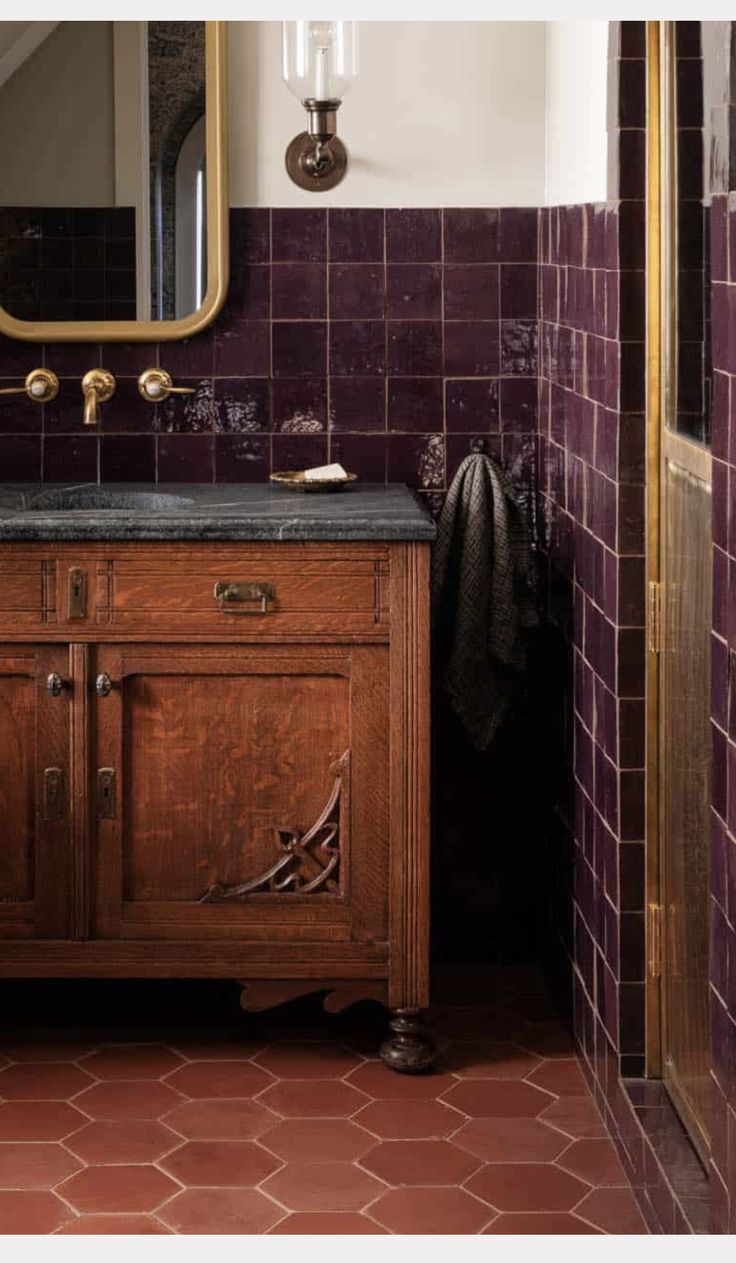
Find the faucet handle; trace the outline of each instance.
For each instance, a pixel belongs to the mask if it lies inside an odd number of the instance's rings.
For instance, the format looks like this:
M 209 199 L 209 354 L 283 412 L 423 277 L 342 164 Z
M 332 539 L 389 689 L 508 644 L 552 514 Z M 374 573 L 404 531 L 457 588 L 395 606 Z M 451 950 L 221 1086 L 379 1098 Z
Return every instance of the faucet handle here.
M 149 402 L 153 403 L 165 400 L 171 394 L 187 395 L 186 394 L 196 393 L 193 387 L 176 387 L 169 372 L 161 368 L 153 367 L 142 372 L 138 380 L 138 387 L 140 395 Z
M 98 404 L 106 402 L 114 395 L 116 387 L 115 377 L 108 370 L 102 369 L 92 369 L 87 372 L 82 379 L 82 390 L 84 401 L 83 424 L 88 425 L 96 425 L 99 419 Z
M 57 396 L 59 389 L 59 380 L 57 376 L 52 370 L 39 368 L 28 373 L 22 386 L 15 387 L 8 387 L 0 389 L 0 395 L 8 395 L 25 393 L 32 401 L 40 403 L 50 402 Z

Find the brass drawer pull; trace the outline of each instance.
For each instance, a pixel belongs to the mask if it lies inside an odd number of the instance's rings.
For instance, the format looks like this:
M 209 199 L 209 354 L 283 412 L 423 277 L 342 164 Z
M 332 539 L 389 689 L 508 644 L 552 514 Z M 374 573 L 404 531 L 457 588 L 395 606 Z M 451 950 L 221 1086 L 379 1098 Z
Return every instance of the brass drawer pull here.
M 258 583 L 217 582 L 214 586 L 214 597 L 223 613 L 247 615 L 266 615 L 269 611 L 269 603 L 275 599 L 275 586 L 271 583 Z M 238 608 L 238 604 L 243 604 L 246 608 Z

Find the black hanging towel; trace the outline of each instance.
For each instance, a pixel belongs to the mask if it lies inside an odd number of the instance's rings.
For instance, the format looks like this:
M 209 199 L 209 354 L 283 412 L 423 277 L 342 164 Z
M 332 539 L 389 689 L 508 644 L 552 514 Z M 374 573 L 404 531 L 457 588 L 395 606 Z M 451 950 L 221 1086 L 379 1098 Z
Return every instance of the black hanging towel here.
M 449 490 L 441 513 L 432 563 L 432 616 L 435 668 L 454 709 L 478 750 L 488 748 L 505 714 L 515 686 L 526 665 L 525 631 L 538 623 L 531 552 L 526 524 L 507 475 L 492 458 L 477 451 L 463 460 Z

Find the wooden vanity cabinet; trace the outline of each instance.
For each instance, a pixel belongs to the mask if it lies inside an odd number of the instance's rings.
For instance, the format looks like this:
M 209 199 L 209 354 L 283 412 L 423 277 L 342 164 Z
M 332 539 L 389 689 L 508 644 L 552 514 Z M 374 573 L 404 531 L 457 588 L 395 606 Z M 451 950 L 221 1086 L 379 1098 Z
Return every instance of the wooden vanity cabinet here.
M 363 996 L 378 997 L 396 1011 L 384 1055 L 399 1070 L 417 1070 L 430 1064 L 433 1051 L 417 1015 L 428 999 L 428 543 L 227 544 L 223 545 L 101 544 L 3 546 L 0 572 L 0 975 L 233 977 L 243 983 L 243 1006 L 257 1008 L 320 988 L 334 1009 Z M 11 589 L 8 575 L 36 577 Z

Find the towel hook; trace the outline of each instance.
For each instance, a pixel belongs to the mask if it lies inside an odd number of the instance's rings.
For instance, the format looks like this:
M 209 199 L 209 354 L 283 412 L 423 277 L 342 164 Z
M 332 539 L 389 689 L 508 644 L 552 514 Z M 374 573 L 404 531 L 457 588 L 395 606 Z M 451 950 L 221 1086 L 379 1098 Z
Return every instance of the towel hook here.
M 478 436 L 474 436 L 470 441 L 470 450 L 472 454 L 487 454 L 487 443 L 485 438 Z

